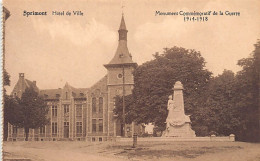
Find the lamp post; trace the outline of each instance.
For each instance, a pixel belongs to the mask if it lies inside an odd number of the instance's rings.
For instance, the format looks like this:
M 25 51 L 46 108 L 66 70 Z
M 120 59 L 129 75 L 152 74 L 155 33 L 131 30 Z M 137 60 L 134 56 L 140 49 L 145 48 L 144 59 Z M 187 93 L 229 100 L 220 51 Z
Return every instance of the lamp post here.
M 125 134 L 125 74 L 124 65 L 123 67 L 123 73 L 122 71 L 123 75 L 123 95 L 122 100 L 123 98 L 122 102 L 123 100 L 123 114 L 122 119 L 123 117 L 123 124 L 122 122 L 123 126 L 123 137 L 127 136 Z

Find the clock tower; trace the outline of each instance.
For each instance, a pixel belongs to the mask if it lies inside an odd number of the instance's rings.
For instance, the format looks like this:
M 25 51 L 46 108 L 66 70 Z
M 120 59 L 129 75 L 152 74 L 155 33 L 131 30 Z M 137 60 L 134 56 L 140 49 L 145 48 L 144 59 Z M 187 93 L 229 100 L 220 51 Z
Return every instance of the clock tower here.
M 127 35 L 128 29 L 127 31 L 123 14 L 122 16 L 120 26 L 118 31 L 119 35 L 118 46 L 114 56 L 111 61 L 107 64 L 103 65 L 106 67 L 107 71 L 107 78 L 108 100 L 108 117 L 109 121 L 108 128 L 108 136 L 121 136 L 123 135 L 125 130 L 123 130 L 124 125 L 114 118 L 113 110 L 115 105 L 115 97 L 118 96 L 122 96 L 123 98 L 123 103 L 124 101 L 124 96 L 131 95 L 134 84 L 133 72 L 136 67 L 137 67 L 137 63 L 133 62 L 131 54 L 129 52 L 127 45 Z

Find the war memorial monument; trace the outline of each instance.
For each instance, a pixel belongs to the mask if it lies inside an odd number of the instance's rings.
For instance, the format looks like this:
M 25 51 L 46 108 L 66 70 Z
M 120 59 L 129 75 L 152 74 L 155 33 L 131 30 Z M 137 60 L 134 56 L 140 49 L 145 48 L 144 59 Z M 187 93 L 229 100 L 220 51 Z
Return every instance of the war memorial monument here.
M 179 81 L 177 81 L 174 86 L 173 88 L 174 92 L 172 96 L 171 94 L 169 97 L 167 108 L 168 110 L 168 115 L 166 121 L 166 129 L 163 135 L 165 137 L 196 137 L 195 133 L 191 128 L 191 121 L 189 116 L 187 115 L 185 115 L 184 107 L 183 92 L 183 86 L 181 82 Z

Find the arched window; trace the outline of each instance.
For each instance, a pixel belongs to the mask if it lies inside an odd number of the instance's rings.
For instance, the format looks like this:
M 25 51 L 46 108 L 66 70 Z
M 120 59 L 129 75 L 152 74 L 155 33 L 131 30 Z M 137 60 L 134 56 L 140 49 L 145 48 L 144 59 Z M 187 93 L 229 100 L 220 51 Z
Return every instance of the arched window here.
M 96 98 L 94 96 L 92 99 L 92 112 L 95 113 L 96 111 Z
M 101 96 L 99 99 L 99 113 L 103 113 L 103 98 Z

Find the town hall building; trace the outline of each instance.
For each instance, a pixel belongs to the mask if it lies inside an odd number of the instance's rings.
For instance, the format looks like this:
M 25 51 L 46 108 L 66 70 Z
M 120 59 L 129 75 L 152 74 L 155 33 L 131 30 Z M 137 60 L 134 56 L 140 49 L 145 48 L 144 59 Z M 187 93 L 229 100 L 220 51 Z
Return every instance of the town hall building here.
M 128 95 L 132 93 L 134 83 L 133 70 L 137 67 L 137 63 L 133 62 L 131 54 L 129 52 L 127 45 L 127 33 L 128 31 L 125 24 L 124 16 L 122 15 L 120 26 L 118 30 L 119 36 L 118 46 L 114 56 L 110 62 L 104 66 L 107 70 L 107 74 L 91 87 L 89 88 L 75 88 L 66 83 L 63 88 L 53 89 L 39 89 L 36 84 L 36 81 L 31 81 L 25 78 L 25 73 L 19 73 L 19 79 L 14 88 L 11 94 L 12 96 L 21 98 L 22 95 L 26 88 L 32 88 L 39 93 L 39 95 L 43 97 L 47 104 L 49 110 L 47 118 L 51 121 L 44 127 L 29 130 L 29 140 L 42 141 L 49 140 L 47 141 L 64 140 L 76 140 L 99 141 L 105 141 L 112 140 L 118 136 L 123 136 L 121 122 L 117 120 L 113 112 L 115 105 L 115 97 L 118 96 Z M 8 141 L 24 140 L 25 136 L 24 129 L 8 124 Z M 126 136 L 131 137 L 134 132 L 139 134 L 143 132 L 143 127 L 133 124 L 126 125 Z

